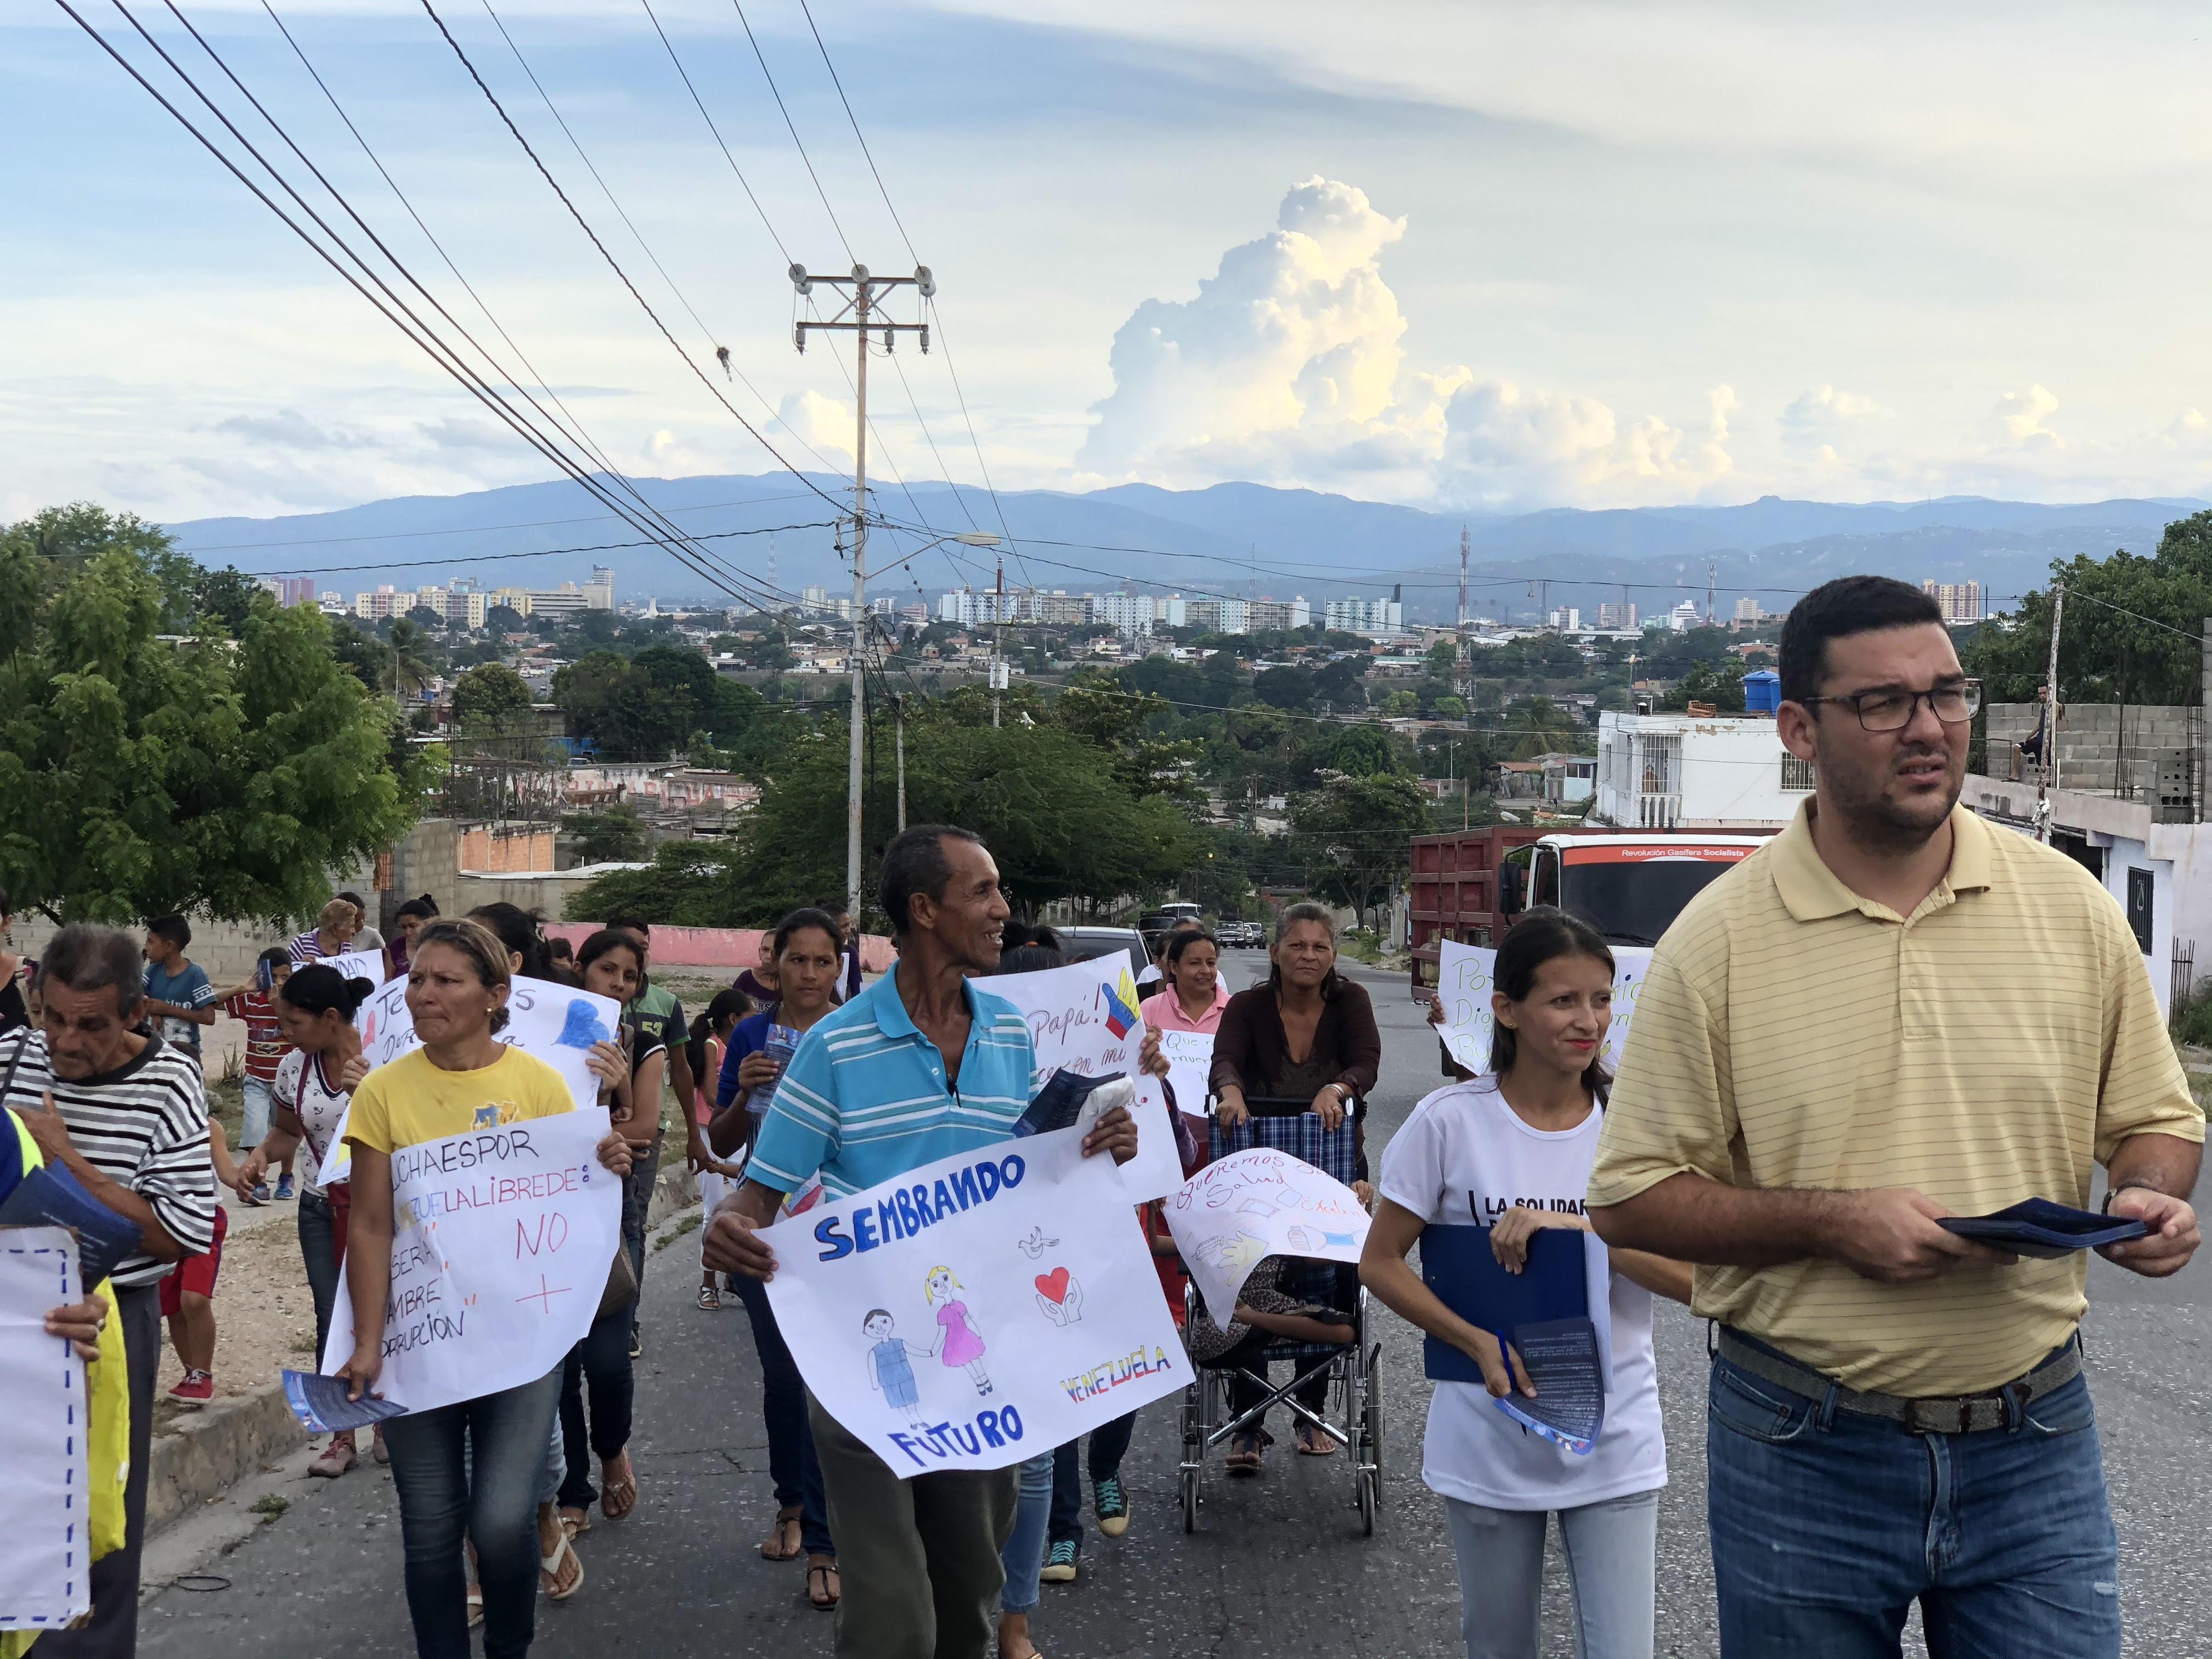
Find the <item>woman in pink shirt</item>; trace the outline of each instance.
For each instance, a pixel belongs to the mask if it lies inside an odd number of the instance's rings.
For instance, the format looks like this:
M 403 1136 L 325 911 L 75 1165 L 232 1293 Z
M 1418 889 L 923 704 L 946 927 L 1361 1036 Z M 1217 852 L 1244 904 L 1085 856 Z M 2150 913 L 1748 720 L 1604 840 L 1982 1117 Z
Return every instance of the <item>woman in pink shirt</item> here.
M 1155 1030 L 1213 1035 L 1230 996 L 1218 977 L 1218 946 L 1211 933 L 1190 928 L 1170 935 L 1161 967 L 1168 988 L 1141 1002 L 1139 1012 L 1146 1024 Z M 1203 1103 L 1180 1103 L 1186 1111 Z

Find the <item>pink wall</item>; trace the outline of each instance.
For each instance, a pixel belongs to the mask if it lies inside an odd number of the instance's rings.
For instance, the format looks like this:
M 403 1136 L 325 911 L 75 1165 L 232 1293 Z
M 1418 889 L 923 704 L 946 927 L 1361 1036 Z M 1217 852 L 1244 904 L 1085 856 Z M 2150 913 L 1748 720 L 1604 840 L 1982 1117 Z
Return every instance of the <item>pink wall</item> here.
M 651 944 L 653 962 L 659 965 L 726 969 L 732 980 L 740 970 L 757 965 L 762 929 L 700 928 L 657 925 L 652 928 Z M 889 938 L 866 934 L 861 939 L 862 967 L 868 974 L 885 971 L 896 959 L 896 952 Z M 542 930 L 548 936 L 567 939 L 573 946 L 580 945 L 601 924 L 545 922 Z

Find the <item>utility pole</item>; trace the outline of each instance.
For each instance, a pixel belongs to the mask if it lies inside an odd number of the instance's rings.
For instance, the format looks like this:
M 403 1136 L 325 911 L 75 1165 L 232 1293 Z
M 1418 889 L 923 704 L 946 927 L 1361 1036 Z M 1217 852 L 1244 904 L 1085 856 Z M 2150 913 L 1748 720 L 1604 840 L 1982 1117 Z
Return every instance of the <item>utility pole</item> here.
M 1463 522 L 1460 543 L 1460 571 L 1455 626 L 1458 677 L 1462 698 L 1471 708 L 1473 703 L 1470 646 L 1468 633 L 1468 590 L 1469 550 L 1469 533 Z
M 896 830 L 902 834 L 907 827 L 907 811 L 903 742 L 903 694 L 895 694 L 891 699 L 895 718 L 895 744 L 896 791 Z
M 924 300 L 934 295 L 935 285 L 929 268 L 919 265 L 911 276 L 875 278 L 866 265 L 855 264 L 848 276 L 811 276 L 803 264 L 794 263 L 787 272 L 798 294 L 804 298 L 818 282 L 836 292 L 850 289 L 847 304 L 830 319 L 799 319 L 794 325 L 795 346 L 803 356 L 808 328 L 854 333 L 856 337 L 856 427 L 851 558 L 853 587 L 850 736 L 848 771 L 847 903 L 852 915 L 860 915 L 860 860 L 864 702 L 863 679 L 866 619 L 865 556 L 868 514 L 866 497 L 866 370 L 872 331 L 880 331 L 884 352 L 891 351 L 896 331 L 919 332 L 922 352 L 928 349 L 928 324 L 883 322 L 876 314 L 878 292 L 904 284 L 915 287 Z
M 1005 617 L 1005 599 L 1003 560 L 1003 556 L 997 562 L 994 606 L 994 618 L 993 651 L 988 676 L 992 702 L 992 724 L 994 729 L 1000 726 L 1001 679 L 1005 675 L 1003 653 L 1003 629 Z
M 1714 562 L 1708 560 L 1708 586 L 1705 622 L 1708 628 L 1716 625 L 1715 588 L 1716 567 Z
M 2054 803 L 2051 799 L 2058 788 L 2059 771 L 2057 726 L 2059 702 L 2058 663 L 2065 585 L 2059 580 L 2052 585 L 2052 609 L 2043 719 L 2044 748 L 2042 775 L 2036 811 L 2038 839 L 2047 846 L 2051 842 Z

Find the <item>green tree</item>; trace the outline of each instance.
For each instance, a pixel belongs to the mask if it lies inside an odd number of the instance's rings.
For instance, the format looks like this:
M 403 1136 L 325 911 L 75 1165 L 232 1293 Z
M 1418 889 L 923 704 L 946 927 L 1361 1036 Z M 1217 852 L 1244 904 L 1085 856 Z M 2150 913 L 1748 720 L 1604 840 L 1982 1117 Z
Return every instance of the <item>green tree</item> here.
M 482 664 L 460 677 L 451 693 L 453 722 L 471 735 L 507 735 L 526 728 L 531 720 L 534 699 L 527 684 L 518 672 L 501 661 Z
M 180 644 L 161 638 L 174 591 L 167 540 L 122 520 L 110 545 L 97 551 L 80 543 L 62 568 L 23 526 L 0 534 L 0 876 L 19 905 L 56 918 L 123 921 L 174 909 L 269 923 L 310 915 L 329 892 L 330 872 L 371 857 L 405 832 L 436 762 L 404 742 L 392 704 L 374 697 L 333 657 L 328 624 L 314 607 L 252 606 L 237 641 Z
M 354 676 L 364 689 L 375 695 L 389 695 L 393 684 L 392 651 L 383 641 L 359 629 L 350 620 L 339 620 L 330 628 L 331 649 L 336 660 Z
M 1674 711 L 1686 710 L 1690 701 L 1710 702 L 1720 712 L 1741 713 L 1745 711 L 1744 664 L 1741 658 L 1728 655 L 1717 663 L 1697 662 L 1659 702 L 1660 708 Z
M 642 857 L 647 847 L 646 830 L 635 808 L 617 801 L 603 812 L 571 814 L 562 819 L 562 828 L 576 836 L 575 856 L 580 864 L 634 861 Z
M 489 607 L 486 613 L 485 625 L 487 631 L 495 634 L 520 634 L 528 631 L 529 619 L 520 611 L 508 605 L 501 605 Z
M 393 677 L 398 689 L 410 694 L 420 694 L 434 672 L 429 659 L 430 641 L 426 630 L 416 623 L 404 617 L 393 619 L 388 638 Z
M 1331 775 L 1316 790 L 1293 796 L 1291 804 L 1291 837 L 1310 869 L 1312 890 L 1353 909 L 1364 921 L 1387 902 L 1394 887 L 1410 870 L 1410 837 L 1432 830 L 1430 802 L 1411 779 L 1398 775 Z
M 2121 549 L 2102 561 L 2087 555 L 2051 563 L 2051 575 L 2068 587 L 2058 655 L 2061 693 L 2068 702 L 2194 705 L 2201 700 L 2202 619 L 2212 614 L 2212 510 L 2167 523 L 2156 551 L 2148 558 Z M 1966 637 L 1960 651 L 1965 667 L 1984 681 L 1986 702 L 2032 702 L 2047 673 L 2052 599 L 2047 589 L 2025 595 L 2017 611 L 2006 618 L 1984 623 Z
M 1534 696 L 1514 703 L 1505 710 L 1498 759 L 1528 760 L 1553 752 L 1589 752 L 1594 738 L 1571 713 L 1547 697 Z
M 257 603 L 272 605 L 274 600 L 261 589 L 254 579 L 232 567 L 203 573 L 191 587 L 195 610 L 201 617 L 218 619 L 231 638 L 241 637 L 247 617 Z
M 90 501 L 42 509 L 32 518 L 0 529 L 0 546 L 19 550 L 31 560 L 24 568 L 36 578 L 32 592 L 50 592 L 103 551 L 121 550 L 132 555 L 158 584 L 166 631 L 179 631 L 189 623 L 194 607 L 194 592 L 207 574 L 176 548 L 166 532 L 129 514 L 112 514 Z M 5 611 L 27 623 L 30 611 Z

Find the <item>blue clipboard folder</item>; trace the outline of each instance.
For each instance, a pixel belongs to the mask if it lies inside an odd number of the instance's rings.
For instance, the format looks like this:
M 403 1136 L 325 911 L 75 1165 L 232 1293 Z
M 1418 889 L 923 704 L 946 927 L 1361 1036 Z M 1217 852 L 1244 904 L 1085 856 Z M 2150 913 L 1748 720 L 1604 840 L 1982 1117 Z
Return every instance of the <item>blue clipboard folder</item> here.
M 1492 1401 L 1507 1417 L 1578 1455 L 1589 1453 L 1602 1426 L 1604 1391 L 1609 1387 L 1609 1267 L 1601 1242 L 1579 1230 L 1545 1229 L 1531 1236 L 1523 1272 L 1511 1274 L 1496 1260 L 1486 1227 L 1444 1224 L 1425 1226 L 1419 1239 L 1424 1283 L 1458 1316 L 1510 1342 L 1521 1353 L 1539 1393 L 1534 1401 L 1520 1395 Z M 1480 1367 L 1459 1349 L 1432 1336 L 1424 1338 L 1424 1373 L 1433 1381 L 1486 1386 Z

